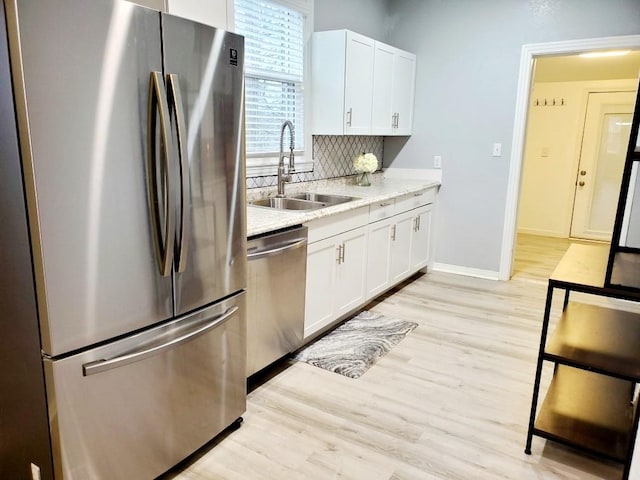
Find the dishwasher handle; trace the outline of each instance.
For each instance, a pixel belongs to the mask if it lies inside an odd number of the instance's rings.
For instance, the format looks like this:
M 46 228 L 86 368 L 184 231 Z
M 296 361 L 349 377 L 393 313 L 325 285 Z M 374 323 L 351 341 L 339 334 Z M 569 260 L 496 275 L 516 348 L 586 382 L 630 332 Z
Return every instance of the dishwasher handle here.
M 278 244 L 275 246 L 269 246 L 265 248 L 257 249 L 247 253 L 247 257 L 249 261 L 267 257 L 277 255 L 285 251 L 301 247 L 307 243 L 307 238 L 302 238 L 291 241 Z

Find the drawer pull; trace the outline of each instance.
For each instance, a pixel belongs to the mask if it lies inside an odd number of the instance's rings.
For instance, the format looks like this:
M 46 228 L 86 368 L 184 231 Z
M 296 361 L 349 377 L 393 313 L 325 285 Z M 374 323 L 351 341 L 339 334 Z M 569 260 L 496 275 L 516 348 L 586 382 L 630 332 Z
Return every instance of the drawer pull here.
M 386 203 L 387 202 L 383 203 L 380 203 L 379 206 L 382 207 L 386 207 L 391 205 L 391 203 Z
M 179 346 L 209 331 L 223 323 L 235 314 L 238 310 L 239 306 L 235 306 L 228 309 L 222 314 L 216 317 L 202 325 L 197 326 L 194 330 L 176 338 L 172 338 L 164 343 L 146 348 L 125 353 L 117 357 L 106 359 L 101 359 L 87 363 L 82 366 L 83 370 L 83 376 L 87 376 L 103 372 L 143 360 Z
M 413 196 L 416 197 L 422 196 L 425 193 L 421 192 L 416 192 L 418 193 L 414 193 Z

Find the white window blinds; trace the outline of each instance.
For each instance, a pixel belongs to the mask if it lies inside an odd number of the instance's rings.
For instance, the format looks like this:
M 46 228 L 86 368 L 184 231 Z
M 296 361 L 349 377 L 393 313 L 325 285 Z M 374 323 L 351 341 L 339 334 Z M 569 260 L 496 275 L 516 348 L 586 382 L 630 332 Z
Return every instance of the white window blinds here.
M 245 103 L 246 125 L 246 147 L 248 156 L 271 156 L 279 151 L 280 130 L 283 122 L 289 119 L 294 125 L 296 150 L 300 151 L 304 149 L 304 115 L 303 96 L 304 64 L 304 31 L 305 19 L 302 13 L 270 0 L 235 0 L 235 31 L 245 37 Z M 288 143 L 288 130 L 285 136 L 285 147 Z

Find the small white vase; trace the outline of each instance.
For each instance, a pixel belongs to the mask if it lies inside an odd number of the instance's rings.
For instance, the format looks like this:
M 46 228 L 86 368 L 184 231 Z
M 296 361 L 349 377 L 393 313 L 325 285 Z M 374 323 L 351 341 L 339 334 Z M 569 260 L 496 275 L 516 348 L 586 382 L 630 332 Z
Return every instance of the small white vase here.
M 370 172 L 361 172 L 357 173 L 356 181 L 356 185 L 359 186 L 371 186 L 370 176 Z

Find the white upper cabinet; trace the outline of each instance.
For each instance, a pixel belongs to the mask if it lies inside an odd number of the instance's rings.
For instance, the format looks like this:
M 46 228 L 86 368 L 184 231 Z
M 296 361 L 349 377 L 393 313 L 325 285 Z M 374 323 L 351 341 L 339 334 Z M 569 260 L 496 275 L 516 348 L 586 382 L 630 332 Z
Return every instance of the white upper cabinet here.
M 161 11 L 165 11 L 165 7 L 164 0 L 126 0 L 131 3 Z
M 171 14 L 199 22 L 208 25 L 233 31 L 233 0 L 165 0 L 166 6 L 166 11 Z
M 370 134 L 373 83 L 374 41 L 361 35 L 345 30 L 314 33 L 312 39 L 312 129 L 314 134 L 337 135 L 363 135 Z
M 394 114 L 392 94 L 393 88 L 393 76 L 394 60 L 396 49 L 376 41 L 375 49 L 372 112 L 372 135 L 391 135 L 393 132 L 393 126 Z
M 314 33 L 312 43 L 312 134 L 337 135 L 410 135 L 412 126 L 416 59 L 414 55 L 347 30 Z
M 234 31 L 233 14 L 234 0 L 127 0 L 132 3 L 151 8 L 167 13 L 192 20 L 200 23 L 227 30 Z
M 374 41 L 366 37 L 347 31 L 346 36 L 346 55 L 344 87 L 344 109 L 345 113 L 344 128 L 344 133 L 352 135 L 364 135 L 370 133 L 372 105 L 371 101 L 373 89 L 374 47 Z
M 394 57 L 392 100 L 395 119 L 393 135 L 410 135 L 412 132 L 414 105 L 416 66 L 416 55 L 396 49 L 396 53 Z
M 375 50 L 372 120 L 372 134 L 377 135 L 410 135 L 412 130 L 415 83 L 416 55 L 376 41 Z

